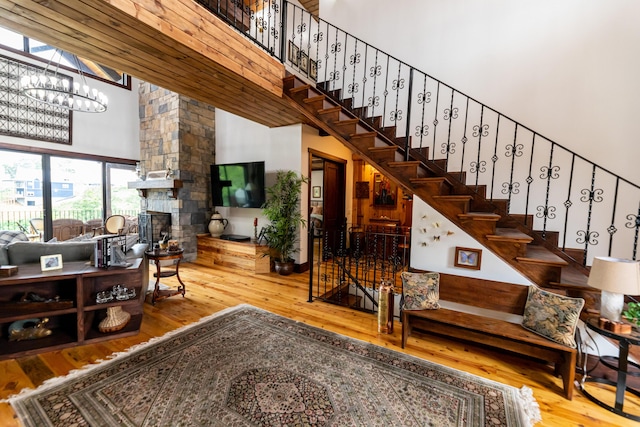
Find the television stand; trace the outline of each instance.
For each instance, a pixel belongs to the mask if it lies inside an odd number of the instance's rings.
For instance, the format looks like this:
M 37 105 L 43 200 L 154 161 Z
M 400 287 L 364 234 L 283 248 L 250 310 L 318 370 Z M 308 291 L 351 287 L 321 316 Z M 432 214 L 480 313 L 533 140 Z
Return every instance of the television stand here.
M 233 234 L 229 234 L 227 235 L 222 235 L 221 234 L 220 239 L 229 241 L 238 242 L 242 242 L 249 241 L 251 238 L 248 236 Z
M 214 267 L 218 265 L 237 268 L 254 273 L 270 273 L 270 263 L 269 250 L 268 246 L 262 246 L 249 241 L 240 242 L 230 241 L 212 237 L 208 234 L 201 234 L 197 236 L 198 242 L 196 263 L 202 265 L 209 267 Z

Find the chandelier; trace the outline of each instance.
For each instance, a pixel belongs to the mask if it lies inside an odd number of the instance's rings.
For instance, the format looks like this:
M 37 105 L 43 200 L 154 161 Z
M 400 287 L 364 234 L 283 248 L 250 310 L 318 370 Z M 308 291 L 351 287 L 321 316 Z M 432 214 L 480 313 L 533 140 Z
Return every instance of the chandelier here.
M 73 55 L 78 72 L 81 78 L 81 82 L 72 82 L 72 78 L 58 73 L 58 69 L 62 54 L 62 50 L 56 49 L 43 72 L 22 76 L 20 84 L 21 93 L 32 99 L 57 107 L 80 112 L 88 112 L 97 113 L 107 111 L 108 97 L 96 89 L 89 87 L 83 74 L 77 56 Z M 56 54 L 60 56 L 54 71 L 49 71 L 49 67 Z

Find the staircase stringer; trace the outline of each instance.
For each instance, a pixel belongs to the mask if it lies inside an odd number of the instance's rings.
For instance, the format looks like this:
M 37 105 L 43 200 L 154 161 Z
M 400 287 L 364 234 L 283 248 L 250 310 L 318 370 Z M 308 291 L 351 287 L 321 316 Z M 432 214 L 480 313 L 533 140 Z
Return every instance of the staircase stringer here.
M 510 219 L 508 212 L 486 199 L 476 191 L 462 183 L 455 174 L 447 172 L 440 165 L 421 156 L 416 156 L 410 150 L 409 161 L 404 161 L 404 149 L 368 121 L 363 120 L 340 103 L 318 89 L 305 83 L 293 76 L 287 76 L 284 86 L 284 97 L 316 126 L 336 138 L 403 188 L 419 197 L 534 283 L 544 287 L 563 287 L 562 270 L 571 269 L 570 287 L 577 293 L 586 283 L 588 270 L 579 263 L 525 225 L 514 219 Z M 471 196 L 472 203 L 485 207 L 485 211 L 478 213 L 469 212 L 459 198 L 453 202 L 416 184 L 411 179 L 438 177 L 445 179 L 451 190 L 451 194 Z M 497 223 L 531 237 L 529 242 L 494 238 Z M 359 132 L 348 134 L 333 123 L 351 121 L 358 119 Z M 382 162 L 374 153 L 379 153 L 384 146 L 396 148 L 394 159 L 385 158 Z M 304 102 L 304 99 L 313 99 L 314 103 Z M 320 96 L 324 96 L 322 103 L 317 102 Z M 415 161 L 415 157 L 423 157 Z

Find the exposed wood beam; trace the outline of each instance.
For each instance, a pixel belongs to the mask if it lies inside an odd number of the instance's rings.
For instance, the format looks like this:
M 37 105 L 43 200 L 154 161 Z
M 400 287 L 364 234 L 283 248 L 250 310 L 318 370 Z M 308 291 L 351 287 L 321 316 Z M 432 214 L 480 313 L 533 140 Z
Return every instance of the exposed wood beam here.
M 99 63 L 119 70 L 162 87 L 201 101 L 270 127 L 287 125 L 307 121 L 282 96 L 282 82 L 285 72 L 284 65 L 192 0 L 0 0 L 0 25 Z

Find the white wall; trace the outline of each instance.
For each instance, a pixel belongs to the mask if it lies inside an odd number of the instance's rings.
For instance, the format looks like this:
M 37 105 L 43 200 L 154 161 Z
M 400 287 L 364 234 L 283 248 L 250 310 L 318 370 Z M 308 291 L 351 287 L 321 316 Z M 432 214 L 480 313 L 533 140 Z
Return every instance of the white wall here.
M 566 147 L 598 163 L 602 166 L 636 183 L 640 183 L 640 169 L 635 166 L 640 155 L 640 145 L 637 141 L 640 130 L 640 102 L 636 99 L 640 94 L 640 56 L 636 53 L 640 40 L 640 27 L 637 23 L 640 12 L 640 3 L 636 0 L 542 0 L 531 2 L 507 0 L 408 0 L 401 2 L 382 0 L 320 0 L 320 17 L 378 48 L 435 77 Z
M 220 164 L 238 162 L 265 161 L 265 185 L 269 186 L 274 183 L 276 171 L 282 169 L 292 170 L 302 172 L 301 153 L 301 125 L 295 125 L 272 129 L 216 108 L 215 129 L 215 161 Z M 229 222 L 224 234 L 254 235 L 253 219 L 258 217 L 258 231 L 267 224 L 267 220 L 262 214 L 262 210 L 257 208 L 236 208 L 214 207 Z M 307 190 L 305 185 L 302 196 L 306 199 Z M 299 254 L 295 257 L 298 262 L 306 262 L 301 260 Z M 302 207 L 306 206 L 307 200 L 303 201 Z
M 107 111 L 103 113 L 73 113 L 72 125 L 73 129 L 71 145 L 62 144 L 0 135 L 0 142 L 19 146 L 32 147 L 78 153 L 87 153 L 104 156 L 135 160 L 140 158 L 138 98 L 139 79 L 132 79 L 132 91 L 86 77 L 88 85 L 96 88 L 108 96 L 109 102 Z M 35 63 L 41 67 L 47 64 L 39 63 L 14 53 L 0 50 L 3 55 L 15 58 L 24 62 Z M 62 74 L 72 75 L 73 73 L 63 70 Z M 79 79 L 79 75 L 73 75 L 74 79 Z
M 347 218 L 351 215 L 352 182 L 353 168 L 351 160 L 352 152 L 332 137 L 320 137 L 316 129 L 300 124 L 277 128 L 269 128 L 216 108 L 215 131 L 216 163 L 227 163 L 265 160 L 266 186 L 273 185 L 276 171 L 280 169 L 290 169 L 307 176 L 309 164 L 309 148 L 349 161 L 346 170 L 347 177 L 346 192 L 343 196 L 347 202 Z M 253 224 L 254 218 L 258 218 L 258 230 L 267 223 L 260 209 L 214 207 L 229 223 L 224 234 L 237 234 L 254 236 Z M 307 184 L 303 184 L 301 200 L 302 214 L 307 217 L 309 202 L 309 188 Z M 307 228 L 302 228 L 300 236 L 300 248 L 306 248 L 308 241 Z M 308 261 L 306 250 L 301 250 L 295 257 L 297 263 L 304 263 Z
M 447 274 L 491 280 L 497 280 L 530 286 L 531 282 L 514 269 L 510 265 L 481 245 L 475 240 L 419 198 L 414 198 L 414 205 L 412 221 L 411 262 L 411 267 L 424 270 L 432 270 Z M 482 250 L 480 270 L 473 270 L 454 266 L 455 246 Z

